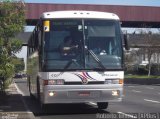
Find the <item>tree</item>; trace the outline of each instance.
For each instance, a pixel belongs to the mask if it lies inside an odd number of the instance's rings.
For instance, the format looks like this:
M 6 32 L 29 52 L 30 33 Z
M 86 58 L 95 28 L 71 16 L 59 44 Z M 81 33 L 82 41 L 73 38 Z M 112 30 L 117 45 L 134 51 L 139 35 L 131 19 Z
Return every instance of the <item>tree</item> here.
M 149 30 L 141 30 L 141 31 L 140 35 L 139 40 L 143 41 L 143 45 L 142 46 L 138 51 L 139 54 L 145 54 L 146 59 L 147 57 L 148 65 L 148 75 L 149 77 L 151 73 L 151 69 L 153 62 L 152 63 L 153 56 L 155 53 L 159 53 L 160 45 L 159 40 L 160 36 L 157 34 L 151 34 L 153 33 Z
M 144 38 L 146 46 L 147 47 L 142 48 L 144 49 L 143 52 L 144 50 L 144 54 L 145 52 L 148 60 L 148 76 L 150 76 L 151 72 L 151 68 L 153 63 L 152 60 L 151 60 L 154 54 L 157 53 L 158 49 L 159 51 L 159 47 L 156 47 L 160 45 L 158 45 L 159 43 L 157 42 L 159 42 L 157 37 L 156 36 L 149 33 L 150 34 L 145 34 Z
M 131 61 L 135 61 L 130 64 L 137 64 L 137 69 L 143 69 L 138 71 L 142 71 L 138 73 L 147 73 L 148 71 L 148 75 L 149 77 L 154 68 L 154 71 L 158 71 L 152 73 L 158 73 L 160 60 L 160 41 L 159 43 L 160 37 L 160 33 L 154 33 L 150 32 L 153 30 L 151 28 L 147 28 L 144 26 L 142 27 L 145 27 L 137 30 L 132 34 L 130 34 L 130 44 L 134 49 L 130 51 L 130 56 L 134 57 L 133 58 L 132 60 L 128 59 Z M 140 65 L 141 64 L 143 65 Z M 155 70 L 156 69 L 158 70 Z
M 25 22 L 25 9 L 24 2 L 20 0 L 1 0 L 0 5 L 0 77 L 4 77 L 5 80 L 9 78 L 13 75 L 14 71 L 14 65 L 12 62 L 14 54 L 18 52 L 21 49 L 22 43 L 20 40 L 16 39 L 15 40 L 15 36 L 18 32 L 23 31 L 23 27 Z

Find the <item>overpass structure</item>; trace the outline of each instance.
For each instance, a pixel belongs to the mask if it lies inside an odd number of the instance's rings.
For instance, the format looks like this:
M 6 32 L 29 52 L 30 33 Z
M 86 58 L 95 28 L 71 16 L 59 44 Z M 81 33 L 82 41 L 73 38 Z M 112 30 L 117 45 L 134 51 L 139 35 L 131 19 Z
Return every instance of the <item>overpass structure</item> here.
M 147 27 L 156 28 L 160 28 L 160 7 L 156 7 L 138 6 L 128 6 L 110 5 L 98 5 L 80 4 L 55 4 L 37 3 L 26 3 L 26 21 L 27 25 L 36 25 L 37 21 L 40 17 L 40 15 L 44 12 L 52 11 L 67 10 L 85 10 L 98 11 L 109 12 L 117 14 L 119 16 L 122 23 L 122 27 Z

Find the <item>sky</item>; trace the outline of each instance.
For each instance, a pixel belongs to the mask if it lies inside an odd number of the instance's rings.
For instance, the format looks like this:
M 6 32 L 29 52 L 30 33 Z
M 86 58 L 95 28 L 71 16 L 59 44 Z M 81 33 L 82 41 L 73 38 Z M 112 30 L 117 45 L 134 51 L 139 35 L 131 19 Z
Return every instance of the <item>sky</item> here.
M 131 5 L 136 6 L 149 6 L 160 7 L 160 0 L 24 0 L 24 2 L 29 3 L 50 3 L 65 4 L 98 4 L 102 5 L 100 4 L 107 5 L 126 5 L 133 6 Z M 24 58 L 25 59 L 25 63 L 26 61 L 27 48 L 25 47 L 23 47 L 21 51 L 22 52 L 20 52 L 16 55 L 21 58 Z M 25 26 L 25 31 L 32 31 L 34 27 L 27 26 L 26 28 Z
M 31 3 L 59 3 L 74 4 L 99 4 L 114 5 L 129 5 L 144 6 L 160 6 L 160 0 L 24 0 L 27 4 L 28 2 Z

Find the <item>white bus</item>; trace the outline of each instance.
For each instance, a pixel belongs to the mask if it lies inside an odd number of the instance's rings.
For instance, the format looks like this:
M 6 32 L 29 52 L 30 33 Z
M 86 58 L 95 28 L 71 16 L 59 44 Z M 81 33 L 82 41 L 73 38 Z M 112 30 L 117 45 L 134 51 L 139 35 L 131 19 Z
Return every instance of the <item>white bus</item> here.
M 28 85 L 31 96 L 35 97 L 40 101 L 41 105 L 60 103 L 85 103 L 92 102 L 97 103 L 99 109 L 103 109 L 107 108 L 109 102 L 117 102 L 122 100 L 123 92 L 124 69 L 123 50 L 123 38 L 122 33 L 120 27 L 120 21 L 118 16 L 112 13 L 89 11 L 55 11 L 53 12 L 47 12 L 43 13 L 28 42 L 28 57 L 27 61 Z

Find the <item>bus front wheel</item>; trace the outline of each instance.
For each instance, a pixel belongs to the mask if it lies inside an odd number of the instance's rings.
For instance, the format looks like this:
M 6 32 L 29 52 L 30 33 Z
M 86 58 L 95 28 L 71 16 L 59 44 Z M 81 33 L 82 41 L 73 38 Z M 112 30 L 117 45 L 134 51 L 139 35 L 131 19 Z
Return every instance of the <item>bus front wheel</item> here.
M 107 109 L 108 105 L 108 102 L 99 102 L 97 103 L 98 109 Z
M 28 75 L 28 85 L 30 97 L 32 99 L 34 99 L 34 97 L 32 93 L 31 92 L 31 86 L 30 77 Z

